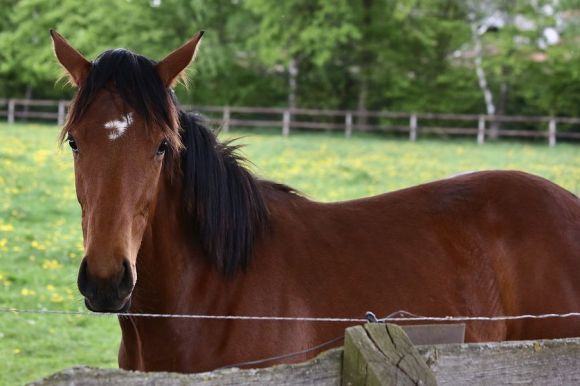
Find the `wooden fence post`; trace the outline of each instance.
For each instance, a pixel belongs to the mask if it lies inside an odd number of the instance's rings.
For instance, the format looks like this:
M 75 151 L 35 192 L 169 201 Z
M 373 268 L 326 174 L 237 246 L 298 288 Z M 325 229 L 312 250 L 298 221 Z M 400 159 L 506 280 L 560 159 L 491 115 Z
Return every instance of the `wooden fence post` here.
M 346 329 L 343 359 L 343 374 L 342 385 L 346 386 L 371 385 L 436 385 L 436 379 L 434 374 L 401 328 L 392 324 L 370 323 L 363 326 L 356 326 Z
M 478 122 L 477 143 L 480 145 L 484 144 L 485 140 L 485 116 L 481 115 L 480 114 L 478 121 Z
M 417 137 L 417 115 L 413 113 L 410 117 L 410 124 L 409 122 L 410 128 L 409 139 L 414 142 L 416 141 Z
M 290 131 L 290 121 L 291 119 L 290 112 L 289 110 L 285 110 L 283 114 L 283 123 L 282 132 L 283 136 L 287 137 L 289 135 Z
M 556 144 L 556 135 L 557 129 L 556 122 L 554 118 L 551 118 L 549 122 L 549 145 L 550 147 L 554 147 Z
M 58 113 L 57 124 L 60 126 L 64 125 L 65 121 L 65 114 L 66 106 L 67 102 L 62 100 L 61 99 L 58 103 Z
M 352 125 L 353 121 L 352 118 L 352 114 L 349 110 L 346 114 L 345 119 L 345 136 L 346 138 L 350 138 L 352 134 Z
M 15 101 L 14 99 L 10 99 L 8 102 L 8 109 L 7 120 L 9 124 L 13 124 L 15 120 Z
M 223 121 L 222 126 L 222 131 L 227 133 L 228 131 L 229 133 L 230 114 L 230 110 L 229 106 L 224 106 L 223 110 L 223 114 L 222 121 Z

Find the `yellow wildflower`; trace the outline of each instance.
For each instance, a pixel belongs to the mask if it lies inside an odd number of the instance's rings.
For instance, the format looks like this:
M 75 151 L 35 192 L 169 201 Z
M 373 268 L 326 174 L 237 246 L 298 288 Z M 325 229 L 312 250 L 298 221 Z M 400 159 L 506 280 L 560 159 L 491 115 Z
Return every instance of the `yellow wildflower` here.
M 61 295 L 57 293 L 53 293 L 51 296 L 51 302 L 56 303 L 61 303 L 65 300 L 64 299 Z
M 21 296 L 27 297 L 28 296 L 32 296 L 36 294 L 34 290 L 31 290 L 27 288 L 22 288 L 20 292 Z
M 43 269 L 48 270 L 54 270 L 62 268 L 62 264 L 56 260 L 44 260 L 42 266 Z
M 45 250 L 46 248 L 45 246 L 35 240 L 34 239 L 31 243 L 31 245 L 34 249 L 41 250 Z
M 0 232 L 13 232 L 14 230 L 14 226 L 11 224 L 0 224 Z

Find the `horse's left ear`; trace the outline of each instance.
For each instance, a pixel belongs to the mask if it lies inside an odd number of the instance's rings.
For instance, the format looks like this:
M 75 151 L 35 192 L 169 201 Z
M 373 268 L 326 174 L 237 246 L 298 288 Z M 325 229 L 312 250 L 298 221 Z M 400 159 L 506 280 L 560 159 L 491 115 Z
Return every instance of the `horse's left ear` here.
M 157 70 L 166 87 L 172 87 L 180 75 L 193 60 L 202 37 L 205 31 L 200 31 L 190 40 L 182 46 L 171 53 L 157 64 Z
M 86 59 L 75 49 L 58 33 L 51 28 L 50 32 L 53 42 L 55 55 L 60 63 L 65 69 L 69 75 L 71 81 L 76 87 L 80 86 L 87 76 L 90 70 L 91 65 L 89 61 Z

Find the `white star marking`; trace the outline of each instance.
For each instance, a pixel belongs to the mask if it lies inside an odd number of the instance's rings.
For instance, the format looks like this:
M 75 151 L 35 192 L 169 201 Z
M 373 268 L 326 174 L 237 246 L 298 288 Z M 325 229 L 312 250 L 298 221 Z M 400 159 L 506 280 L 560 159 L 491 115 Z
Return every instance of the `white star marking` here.
M 122 117 L 120 120 L 113 120 L 105 123 L 104 128 L 112 131 L 108 134 L 109 140 L 115 140 L 123 135 L 127 128 L 132 125 L 133 121 L 133 113 L 131 112 Z

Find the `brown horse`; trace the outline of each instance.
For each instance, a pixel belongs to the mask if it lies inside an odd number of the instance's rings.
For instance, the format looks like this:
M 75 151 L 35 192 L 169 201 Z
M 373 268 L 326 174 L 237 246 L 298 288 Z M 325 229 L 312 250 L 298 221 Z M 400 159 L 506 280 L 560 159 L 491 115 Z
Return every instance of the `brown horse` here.
M 90 63 L 56 32 L 52 32 L 56 56 L 78 88 L 63 133 L 73 151 L 78 200 L 81 206 L 85 253 L 77 283 L 88 308 L 94 311 L 181 314 L 290 316 L 362 318 L 368 309 L 384 315 L 400 309 L 423 315 L 438 316 L 452 315 L 481 316 L 580 312 L 580 202 L 576 196 L 544 179 L 520 172 L 495 171 L 467 174 L 365 199 L 329 204 L 310 201 L 287 186 L 258 179 L 245 168 L 235 146 L 222 143 L 193 116 L 178 109 L 171 88 L 195 55 L 201 33 L 158 63 L 123 49 L 108 50 Z M 345 325 L 304 322 L 169 319 L 134 317 L 119 317 L 122 332 L 119 365 L 127 369 L 193 372 L 305 349 L 341 335 Z M 475 341 L 580 336 L 580 321 L 572 319 L 553 319 L 468 323 L 466 340 Z M 291 359 L 303 360 L 316 354 L 311 352 Z

